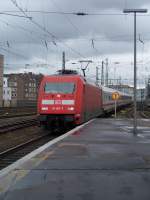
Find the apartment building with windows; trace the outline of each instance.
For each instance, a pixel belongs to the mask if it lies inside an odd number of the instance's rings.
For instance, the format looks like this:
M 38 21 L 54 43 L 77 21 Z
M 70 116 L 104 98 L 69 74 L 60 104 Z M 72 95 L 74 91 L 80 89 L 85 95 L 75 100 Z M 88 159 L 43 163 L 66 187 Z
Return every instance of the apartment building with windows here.
M 3 103 L 3 76 L 4 62 L 4 56 L 2 55 L 0 55 L 0 107 L 2 107 Z
M 43 76 L 42 74 L 34 74 L 30 72 L 30 73 L 9 74 L 4 75 L 7 79 L 8 83 L 8 87 L 11 88 L 11 106 L 36 106 L 39 85 Z

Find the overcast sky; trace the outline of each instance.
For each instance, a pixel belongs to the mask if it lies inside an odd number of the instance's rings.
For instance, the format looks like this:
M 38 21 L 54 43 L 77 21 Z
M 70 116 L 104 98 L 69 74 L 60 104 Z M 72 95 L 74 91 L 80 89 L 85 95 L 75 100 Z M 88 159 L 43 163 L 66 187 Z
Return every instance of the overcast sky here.
M 90 64 L 86 74 L 94 79 L 96 66 L 101 65 L 101 61 L 108 58 L 109 62 L 109 77 L 114 78 L 120 77 L 123 79 L 133 79 L 133 16 L 131 15 L 126 16 L 121 13 L 124 8 L 146 8 L 150 10 L 150 0 L 75 0 L 5 0 L 1 0 L 0 8 L 0 12 L 25 16 L 32 17 L 32 20 L 26 18 L 2 14 L 0 16 L 0 53 L 5 55 L 5 72 L 8 73 L 15 72 L 32 71 L 38 73 L 50 74 L 61 68 L 61 63 L 62 51 L 66 51 L 67 68 L 80 69 L 79 60 L 92 60 L 94 64 Z M 149 11 L 147 16 L 138 16 L 137 21 L 137 27 L 138 59 L 138 75 L 141 80 L 150 75 L 150 56 L 150 25 L 149 27 L 150 20 Z M 100 15 L 79 16 L 68 14 L 61 14 L 63 13 L 85 12 L 91 14 L 102 14 Z M 57 13 L 47 13 L 28 12 L 30 11 L 40 11 L 59 12 Z M 18 12 L 20 8 L 23 12 Z

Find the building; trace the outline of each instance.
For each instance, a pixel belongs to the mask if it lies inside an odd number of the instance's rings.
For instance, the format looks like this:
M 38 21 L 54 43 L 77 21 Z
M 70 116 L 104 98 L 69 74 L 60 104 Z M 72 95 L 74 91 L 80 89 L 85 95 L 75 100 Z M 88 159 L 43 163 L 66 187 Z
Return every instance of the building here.
M 8 87 L 8 78 L 7 77 L 3 77 L 3 106 L 6 107 L 10 107 L 11 103 L 11 89 L 12 88 Z
M 5 77 L 7 78 L 8 84 L 8 88 L 11 88 L 11 106 L 15 107 L 16 106 L 21 106 L 19 107 L 26 106 L 36 106 L 37 98 L 38 94 L 38 90 L 41 80 L 43 76 L 44 75 L 40 74 L 37 75 L 30 72 L 30 73 L 9 74 L 6 74 Z
M 0 107 L 2 107 L 3 103 L 3 76 L 4 62 L 4 56 L 2 55 L 0 55 Z

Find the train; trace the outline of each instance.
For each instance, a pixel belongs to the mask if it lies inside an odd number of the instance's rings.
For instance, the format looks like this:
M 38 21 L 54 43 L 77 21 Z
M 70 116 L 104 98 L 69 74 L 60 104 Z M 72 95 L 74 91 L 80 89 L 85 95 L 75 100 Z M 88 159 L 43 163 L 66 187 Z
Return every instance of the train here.
M 47 129 L 62 128 L 70 126 L 74 126 L 82 124 L 87 121 L 102 115 L 106 112 L 111 112 L 114 108 L 114 102 L 112 99 L 112 93 L 117 91 L 103 86 L 99 86 L 92 82 L 88 80 L 83 76 L 76 73 L 65 72 L 64 72 L 47 76 L 45 76 L 41 82 L 39 90 L 38 99 L 38 118 L 41 126 Z M 123 93 L 119 92 L 120 97 L 117 103 L 118 107 L 127 105 L 131 103 L 132 99 L 130 95 Z

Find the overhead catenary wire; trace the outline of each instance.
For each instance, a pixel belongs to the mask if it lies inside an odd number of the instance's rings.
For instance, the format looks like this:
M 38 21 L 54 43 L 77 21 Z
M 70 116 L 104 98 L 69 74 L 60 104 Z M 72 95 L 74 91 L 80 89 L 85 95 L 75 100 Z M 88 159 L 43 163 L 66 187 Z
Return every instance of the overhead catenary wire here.
M 83 41 L 87 41 L 91 40 L 90 41 L 94 40 L 94 44 L 96 42 L 109 42 L 113 41 L 112 42 L 116 41 L 121 42 L 132 41 L 132 37 L 133 39 L 132 35 L 121 35 L 117 36 L 118 35 L 114 36 L 104 36 L 106 37 L 100 36 L 101 37 L 95 36 L 97 37 L 92 37 L 92 39 L 86 38 L 79 38 L 76 40 Z M 144 41 L 149 41 L 150 39 L 150 37 L 146 37 L 145 36 Z M 91 44 L 91 45 L 93 49 L 92 41 Z M 140 42 L 138 38 L 137 41 L 138 41 Z
M 17 17 L 24 18 L 31 19 L 32 17 L 23 16 L 23 15 L 12 14 L 4 12 L 0 12 L 0 15 L 4 15 Z
M 47 33 L 49 34 L 47 35 L 50 35 L 54 40 L 55 36 L 56 35 L 54 35 L 50 32 L 44 27 L 34 20 L 33 19 L 32 17 L 28 16 L 26 12 L 20 7 L 16 1 L 17 0 L 11 0 L 11 1 L 20 11 L 21 12 L 24 14 L 24 17 L 28 18 L 31 22 L 37 26 L 43 31 Z
M 35 34 L 34 36 L 33 38 L 33 33 L 36 34 L 36 37 L 41 40 L 45 40 L 43 39 L 45 38 L 37 35 L 38 33 L 33 30 L 32 31 L 22 26 L 18 25 L 11 24 L 6 21 L 7 20 L 0 19 L 0 23 L 1 22 L 7 26 L 11 27 L 11 28 L 16 30 L 16 28 L 25 32 L 31 35 L 29 36 L 32 37 L 33 40 L 35 40 Z
M 42 30 L 43 31 L 47 33 L 51 38 L 54 45 L 57 44 L 55 41 L 56 40 L 61 43 L 77 55 L 81 57 L 86 57 L 83 55 L 79 52 L 73 48 L 71 47 L 67 44 L 63 42 L 56 36 L 40 24 L 34 20 L 32 19 L 34 18 L 29 18 L 31 17 L 27 15 L 26 11 L 25 11 L 20 7 L 16 1 L 17 0 L 10 0 L 19 10 L 19 11 L 23 13 L 26 18 L 27 16 L 31 23 L 32 23 Z
M 6 52 L 16 56 L 19 57 L 26 59 L 26 57 L 25 56 L 13 51 L 9 49 L 7 49 L 3 47 L 0 46 L 0 50 L 2 50 Z
M 96 51 L 95 52 L 102 55 L 101 51 L 100 53 L 99 51 L 95 46 L 95 39 L 93 37 L 91 40 L 91 44 L 92 48 Z
M 106 37 L 102 38 L 104 37 L 97 37 L 97 36 L 93 39 L 91 39 L 95 41 L 93 42 L 99 42 L 103 41 L 101 42 L 114 41 L 128 41 L 132 40 L 132 35 L 117 35 L 115 36 L 111 36 L 111 37 L 107 39 Z M 34 30 L 31 31 L 24 27 L 19 25 L 14 25 L 7 22 L 1 19 L 0 20 L 1 21 L 5 24 L 15 29 L 17 28 L 22 30 L 28 33 L 32 36 L 34 32 L 37 35 L 37 39 L 38 37 L 41 41 L 45 49 L 45 38 L 44 36 L 46 35 L 40 36 L 38 36 L 40 34 Z M 89 39 L 87 38 L 88 39 L 84 38 L 79 38 L 79 40 L 87 40 L 89 43 Z M 100 52 L 95 48 L 95 51 L 100 54 Z M 150 40 L 150 38 L 145 38 L 145 40 Z M 33 37 L 33 40 L 35 40 L 35 37 Z M 48 42 L 46 39 L 46 43 Z M 93 46 L 95 47 L 95 45 Z
M 78 27 L 72 22 L 70 18 L 68 18 L 68 16 L 64 14 L 63 13 L 61 8 L 56 4 L 55 0 L 51 0 L 51 1 L 58 10 L 58 12 L 62 13 L 62 14 L 67 20 L 76 31 L 79 35 L 83 35 L 82 34 Z M 97 52 L 95 53 L 101 54 L 103 53 L 100 53 L 98 49 L 94 46 L 94 40 L 92 40 L 92 45 L 93 49 Z
M 0 19 L 0 23 L 1 22 L 7 26 L 9 26 L 11 28 L 16 30 L 16 28 L 27 33 L 28 34 L 28 38 L 29 38 L 33 39 L 29 42 L 33 41 L 31 42 L 35 41 L 36 42 L 38 41 L 39 43 L 39 38 L 43 47 L 44 48 L 48 49 L 47 48 L 46 46 L 45 48 L 45 42 L 47 43 L 49 43 L 45 41 L 45 38 L 38 35 L 37 36 L 37 32 L 33 31 L 31 31 L 19 25 L 15 25 L 11 24 L 4 20 Z M 8 39 L 7 42 L 3 42 L 7 44 L 7 47 L 11 48 L 10 47 L 10 43 Z M 35 35 L 36 33 L 36 37 L 38 40 L 35 39 Z M 18 41 L 14 41 L 16 45 L 17 42 Z M 34 37 L 33 35 L 34 32 Z M 12 41 L 11 42 L 12 44 Z
M 63 14 L 62 10 L 61 12 L 62 9 L 61 10 L 60 6 L 57 5 L 55 1 L 56 0 L 51 0 L 51 1 L 53 4 L 58 10 L 59 13 L 60 11 L 66 20 L 67 20 L 76 31 L 78 33 L 81 35 L 82 35 L 81 31 L 79 29 L 72 21 L 67 15 Z M 44 13 L 43 12 L 43 14 L 44 14 Z
M 2 50 L 14 55 L 21 57 L 22 57 L 26 58 L 24 56 L 18 53 L 12 51 L 12 49 L 10 52 L 10 44 L 8 40 L 7 41 L 7 46 L 9 49 L 8 50 L 4 48 L 2 49 L 1 47 Z M 2 15 L 6 15 L 15 17 L 19 17 L 29 19 L 31 20 L 32 18 L 33 17 L 20 15 L 7 13 L 1 12 L 0 13 Z M 7 26 L 11 26 L 9 27 L 13 28 L 15 27 L 11 24 L 8 24 L 10 23 L 3 21 L 5 20 L 0 19 L 0 21 L 7 25 Z M 25 31 L 26 29 L 23 27 L 19 26 L 17 28 L 19 27 L 20 29 Z M 28 33 L 32 34 L 29 30 Z M 44 44 L 44 41 L 41 42 Z M 34 37 L 33 39 L 35 40 Z
M 71 15 L 84 16 L 88 15 L 90 16 L 94 15 L 93 16 L 97 15 L 98 17 L 98 15 L 101 16 L 123 16 L 125 15 L 130 16 L 130 15 L 119 12 L 114 13 L 112 12 L 108 12 L 102 13 L 104 12 L 99 13 L 89 12 L 70 12 L 54 11 L 50 11 L 34 10 L 26 10 L 23 12 L 28 13 L 37 13 L 50 14 L 54 14 L 67 15 Z M 7 11 L 2 11 L 4 12 L 11 13 L 20 12 L 22 11 L 17 11 L 5 10 Z M 137 14 L 137 16 L 150 16 L 150 14 Z
M 61 12 L 66 20 L 70 23 L 68 24 L 72 24 L 71 25 L 76 31 L 79 35 L 82 35 L 82 33 L 79 29 L 72 21 L 67 15 L 63 14 L 62 9 L 61 10 L 60 6 L 57 5 L 55 1 L 56 0 L 51 0 L 51 1 L 53 4 L 58 10 L 58 12 Z
M 85 13 L 76 13 L 76 15 L 81 15 Z M 24 12 L 28 13 L 28 11 L 25 10 Z M 55 42 L 55 40 L 57 40 L 56 38 L 52 42 Z M 121 15 L 124 15 L 124 14 L 121 14 Z M 110 15 L 111 13 L 108 14 Z M 97 39 L 96 42 L 97 42 Z M 63 14 L 64 15 L 64 13 Z M 45 27 L 44 28 L 45 29 Z M 20 12 L 20 11 L 19 11 Z M 29 11 L 30 12 L 30 11 Z M 75 14 L 75 13 L 74 13 Z M 95 14 L 95 13 L 94 13 Z M 104 14 L 104 13 L 103 13 Z M 105 13 L 106 14 L 106 13 Z M 108 40 L 109 41 L 109 40 Z M 47 42 L 47 41 L 46 42 Z M 95 45 L 96 46 L 96 45 Z M 70 47 L 69 48 L 70 48 Z
M 23 11 L 23 13 L 27 16 L 29 16 L 25 14 L 28 12 L 36 12 L 40 13 L 38 12 L 43 13 L 51 13 L 64 14 L 62 15 L 66 14 L 70 14 L 83 15 L 81 14 L 90 15 L 92 14 L 97 15 L 95 14 L 103 15 L 107 14 L 109 15 L 113 15 L 111 14 L 116 15 L 121 15 L 118 13 L 88 13 L 76 12 L 78 13 L 72 12 L 67 12 L 69 13 L 59 11 L 55 12 L 45 11 L 33 11 L 25 10 L 27 11 L 19 10 L 19 12 Z M 73 51 L 79 55 L 81 56 L 81 53 L 79 54 L 76 52 L 78 51 L 74 51 L 73 48 L 70 49 Z M 72 24 L 77 31 L 79 32 L 79 28 L 78 30 L 77 27 Z M 55 35 L 51 35 L 53 38 L 58 39 Z M 95 48 L 95 50 L 98 54 L 100 52 Z M 55 46 L 56 44 L 56 43 L 54 40 L 52 41 Z M 44 31 L 45 29 L 45 28 L 43 29 L 41 26 L 38 28 L 42 28 Z M 15 0 L 11 0 L 11 1 L 16 2 Z M 67 46 L 69 49 L 69 46 L 68 45 L 64 45 Z M 106 40 L 105 38 L 105 41 L 109 41 L 110 40 Z M 123 41 L 125 41 L 129 40 L 127 39 L 125 40 Z M 115 41 L 118 40 L 117 38 Z M 17 11 L 12 11 L 15 12 Z M 125 14 L 120 14 L 123 15 Z M 31 20 L 33 21 L 32 18 Z M 67 19 L 69 19 L 68 17 Z M 104 41 L 104 39 L 102 40 Z M 16 6 L 16 3 L 15 4 Z

